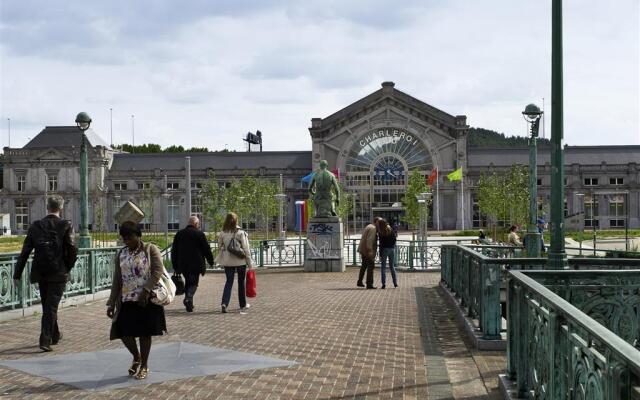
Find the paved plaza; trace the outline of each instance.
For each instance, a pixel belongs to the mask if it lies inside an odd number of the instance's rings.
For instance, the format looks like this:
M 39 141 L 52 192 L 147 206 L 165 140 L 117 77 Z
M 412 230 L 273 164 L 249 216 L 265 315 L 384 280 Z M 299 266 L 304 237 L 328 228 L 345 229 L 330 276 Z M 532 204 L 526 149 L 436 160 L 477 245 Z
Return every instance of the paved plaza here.
M 240 352 L 248 357 L 248 366 L 208 375 L 98 391 L 86 390 L 3 366 L 0 370 L 0 398 L 63 399 L 118 399 L 122 398 L 185 399 L 337 399 L 345 398 L 420 399 L 497 399 L 497 374 L 505 369 L 504 352 L 481 352 L 470 349 L 437 285 L 441 273 L 399 272 L 399 289 L 365 290 L 354 287 L 358 269 L 348 268 L 346 273 L 304 273 L 296 269 L 259 271 L 258 276 L 258 297 L 252 300 L 248 315 L 239 314 L 235 296 L 229 314 L 220 314 L 219 306 L 224 278 L 222 274 L 211 273 L 204 278 L 195 299 L 195 313 L 186 314 L 179 298 L 166 311 L 169 334 L 155 339 L 150 360 L 150 377 L 165 368 L 161 352 L 179 343 L 212 348 L 216 351 Z M 37 347 L 39 317 L 31 317 L 0 323 L 0 361 L 36 359 L 44 365 L 54 357 L 69 355 L 70 363 L 81 353 L 123 349 L 121 342 L 108 340 L 110 320 L 106 316 L 103 301 L 62 309 L 59 318 L 64 337 L 54 353 L 42 354 Z M 259 363 L 259 359 L 282 360 L 278 367 Z M 121 372 L 126 375 L 128 361 L 120 365 Z M 376 269 L 376 280 L 379 287 L 379 275 Z

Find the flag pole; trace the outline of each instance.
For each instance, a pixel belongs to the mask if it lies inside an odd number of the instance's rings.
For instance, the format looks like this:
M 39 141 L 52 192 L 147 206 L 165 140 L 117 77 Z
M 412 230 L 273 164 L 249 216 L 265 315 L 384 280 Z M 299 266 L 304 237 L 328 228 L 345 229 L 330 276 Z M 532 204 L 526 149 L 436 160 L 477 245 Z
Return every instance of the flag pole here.
M 462 198 L 461 203 L 461 213 L 462 219 L 461 223 L 462 229 L 463 231 L 465 229 L 465 225 L 464 220 L 465 222 L 464 211 L 464 175 L 463 170 L 464 172 L 463 166 L 461 166 L 461 194 Z

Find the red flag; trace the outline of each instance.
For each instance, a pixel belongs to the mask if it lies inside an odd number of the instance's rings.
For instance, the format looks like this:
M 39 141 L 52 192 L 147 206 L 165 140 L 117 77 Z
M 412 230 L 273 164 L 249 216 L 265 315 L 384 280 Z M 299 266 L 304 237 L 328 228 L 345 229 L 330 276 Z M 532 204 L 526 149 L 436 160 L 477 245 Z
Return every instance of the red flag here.
M 335 175 L 337 180 L 339 181 L 340 179 L 340 172 L 338 168 L 334 169 L 330 171 Z
M 437 174 L 437 169 L 433 169 L 429 177 L 428 178 L 428 185 L 431 187 L 437 178 L 438 172 Z

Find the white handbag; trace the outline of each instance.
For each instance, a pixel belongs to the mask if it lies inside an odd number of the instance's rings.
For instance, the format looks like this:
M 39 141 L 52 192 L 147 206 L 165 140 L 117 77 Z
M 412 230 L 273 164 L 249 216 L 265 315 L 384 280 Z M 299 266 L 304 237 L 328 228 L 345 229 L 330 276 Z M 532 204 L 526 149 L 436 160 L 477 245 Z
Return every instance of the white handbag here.
M 162 306 L 166 306 L 170 304 L 173 300 L 175 296 L 176 291 L 176 287 L 171 278 L 171 277 L 163 266 L 163 273 L 158 283 L 154 288 L 151 296 L 150 301 L 154 304 Z

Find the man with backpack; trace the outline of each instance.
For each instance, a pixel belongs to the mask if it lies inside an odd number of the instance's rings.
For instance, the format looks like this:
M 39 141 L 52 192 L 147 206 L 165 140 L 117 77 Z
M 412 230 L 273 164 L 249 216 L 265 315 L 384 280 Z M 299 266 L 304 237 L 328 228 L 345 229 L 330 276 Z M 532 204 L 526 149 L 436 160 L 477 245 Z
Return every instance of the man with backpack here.
M 69 276 L 69 272 L 74 265 L 77 258 L 77 248 L 75 244 L 74 231 L 71 222 L 60 218 L 60 213 L 64 205 L 64 200 L 59 196 L 52 196 L 47 199 L 47 207 L 48 215 L 44 218 L 31 224 L 24 242 L 21 253 L 16 262 L 13 278 L 15 287 L 19 287 L 21 276 L 31 252 L 35 250 L 30 273 L 30 283 L 38 283 L 43 313 L 42 312 L 41 330 L 39 348 L 46 352 L 52 351 L 51 345 L 56 345 L 63 336 L 58 329 L 57 312 Z

